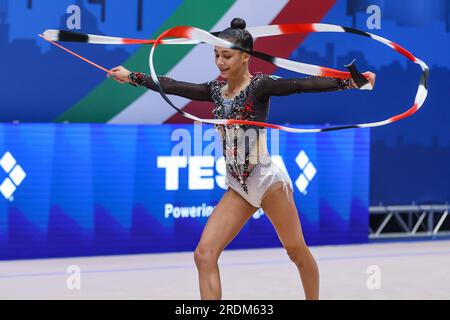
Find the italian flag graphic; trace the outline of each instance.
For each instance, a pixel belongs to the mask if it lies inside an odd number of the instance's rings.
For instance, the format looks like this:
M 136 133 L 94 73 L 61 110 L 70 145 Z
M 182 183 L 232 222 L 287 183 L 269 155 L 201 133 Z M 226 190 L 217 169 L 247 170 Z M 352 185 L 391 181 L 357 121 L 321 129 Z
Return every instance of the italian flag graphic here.
M 220 31 L 228 27 L 233 17 L 240 17 L 246 20 L 248 27 L 272 24 L 319 22 L 334 4 L 336 0 L 326 0 L 314 2 L 303 0 L 232 0 L 210 1 L 185 0 L 149 39 L 155 39 L 165 30 L 175 26 L 186 25 L 212 31 Z M 143 88 L 136 88 L 124 85 L 119 86 L 113 81 L 105 80 L 55 120 L 55 122 L 80 122 L 126 124 L 142 124 L 187 123 L 192 121 L 181 116 L 162 99 L 159 93 Z M 219 73 L 214 63 L 214 56 L 212 46 L 205 44 L 196 45 L 159 46 L 155 58 L 155 65 L 158 75 L 164 75 L 178 80 L 196 83 L 201 83 L 218 78 Z M 255 50 L 287 59 L 309 34 L 292 35 L 262 39 L 255 39 Z M 202 118 L 211 118 L 212 103 L 193 101 L 172 95 L 171 99 L 178 108 Z M 148 59 L 151 46 L 143 45 L 122 64 L 126 69 L 149 73 Z M 250 72 L 273 73 L 277 67 L 255 58 L 250 63 Z

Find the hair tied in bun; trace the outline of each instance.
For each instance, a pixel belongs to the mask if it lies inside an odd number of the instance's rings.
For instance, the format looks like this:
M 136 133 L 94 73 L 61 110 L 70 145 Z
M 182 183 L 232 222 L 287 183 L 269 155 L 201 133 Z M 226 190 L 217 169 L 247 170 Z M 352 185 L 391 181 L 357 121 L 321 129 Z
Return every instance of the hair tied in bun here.
M 238 29 L 244 29 L 246 28 L 246 24 L 245 20 L 244 20 L 240 18 L 234 18 L 231 22 L 231 28 Z

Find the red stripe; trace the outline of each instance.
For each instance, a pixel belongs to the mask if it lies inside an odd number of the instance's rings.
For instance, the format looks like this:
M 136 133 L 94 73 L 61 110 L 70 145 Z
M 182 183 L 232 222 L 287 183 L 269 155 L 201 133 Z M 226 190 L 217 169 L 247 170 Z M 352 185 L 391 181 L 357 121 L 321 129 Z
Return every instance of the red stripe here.
M 230 120 L 226 121 L 226 124 L 244 124 L 260 126 L 266 127 L 268 128 L 278 129 L 282 128 L 278 125 L 268 123 L 264 122 L 251 121 L 243 120 Z
M 151 44 L 156 42 L 156 40 L 159 39 L 171 36 L 171 37 L 186 38 L 190 38 L 188 37 L 190 30 L 191 32 L 192 27 L 188 26 L 177 26 L 168 30 L 167 30 L 161 34 L 158 38 L 154 40 L 137 39 L 127 38 L 122 38 L 122 43 L 125 44 Z M 164 42 L 164 40 L 160 40 L 158 44 L 160 44 Z
M 303 23 L 315 23 L 320 22 L 327 13 L 334 5 L 336 1 L 332 0 L 313 1 L 307 0 L 290 0 L 288 3 L 278 15 L 270 24 Z M 307 37 L 308 33 L 297 35 L 293 34 L 285 36 L 265 38 L 267 39 L 260 38 L 255 41 L 254 50 L 264 52 L 276 56 L 284 58 L 288 58 L 292 53 L 303 41 Z M 212 112 L 213 105 L 208 102 L 190 101 L 182 110 L 192 114 L 200 118 L 212 118 Z M 250 72 L 253 73 L 257 71 L 269 74 L 273 73 L 277 67 L 259 59 L 252 59 L 250 65 Z M 176 113 L 167 119 L 164 123 L 192 123 L 193 121 L 184 117 L 180 113 Z
M 188 38 L 189 38 L 189 34 L 192 29 L 192 27 L 188 26 L 177 26 L 163 32 L 163 33 L 159 35 L 155 42 L 156 45 L 162 43 L 163 38 L 169 37 Z
M 395 122 L 402 119 L 410 116 L 415 113 L 418 109 L 418 105 L 416 102 L 410 109 L 403 113 L 399 115 L 395 116 L 390 119 L 393 122 Z
M 154 43 L 154 40 L 135 39 L 126 38 L 122 38 L 122 43 L 125 44 L 150 44 Z
M 393 45 L 395 50 L 401 54 L 405 56 L 409 59 L 414 62 L 416 62 L 416 58 L 407 50 L 399 45 L 393 42 L 390 42 L 391 45 Z
M 280 31 L 284 34 L 301 33 L 307 33 L 314 32 L 313 24 L 309 24 L 300 25 L 296 24 L 288 24 L 280 25 L 279 27 Z
M 320 76 L 323 77 L 329 77 L 345 79 L 347 78 L 351 78 L 351 76 L 350 72 L 342 71 L 337 70 L 325 67 L 320 67 Z

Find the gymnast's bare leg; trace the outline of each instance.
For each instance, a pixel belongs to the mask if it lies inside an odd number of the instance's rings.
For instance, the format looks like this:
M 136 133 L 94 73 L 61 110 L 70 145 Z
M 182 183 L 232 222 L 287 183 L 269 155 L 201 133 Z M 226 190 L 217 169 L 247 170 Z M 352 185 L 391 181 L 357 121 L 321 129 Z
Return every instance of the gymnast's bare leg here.
M 294 262 L 298 269 L 303 286 L 304 293 L 307 300 L 319 298 L 319 271 L 315 260 L 305 242 L 303 235 L 297 210 L 292 194 L 292 190 L 288 188 L 288 201 L 286 191 L 282 188 L 282 184 L 278 184 L 278 186 L 265 193 L 261 205 L 265 213 L 274 226 L 280 240 L 291 260 Z
M 221 284 L 218 263 L 218 259 L 221 253 L 224 249 L 238 233 L 252 215 L 258 208 L 251 205 L 246 201 L 237 193 L 233 189 L 229 188 L 214 209 L 204 229 L 200 240 L 194 253 L 194 257 L 198 272 L 201 299 L 221 299 L 222 295 Z

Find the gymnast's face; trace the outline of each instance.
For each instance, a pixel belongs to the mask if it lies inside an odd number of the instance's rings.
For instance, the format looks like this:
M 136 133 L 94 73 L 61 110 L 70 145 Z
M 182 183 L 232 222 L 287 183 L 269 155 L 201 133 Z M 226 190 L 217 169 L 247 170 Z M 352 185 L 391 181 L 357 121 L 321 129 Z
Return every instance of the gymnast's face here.
M 249 55 L 246 53 L 239 50 L 226 48 L 215 46 L 214 48 L 215 58 L 215 62 L 220 72 L 220 75 L 225 79 L 239 75 L 247 71 L 248 67 Z

